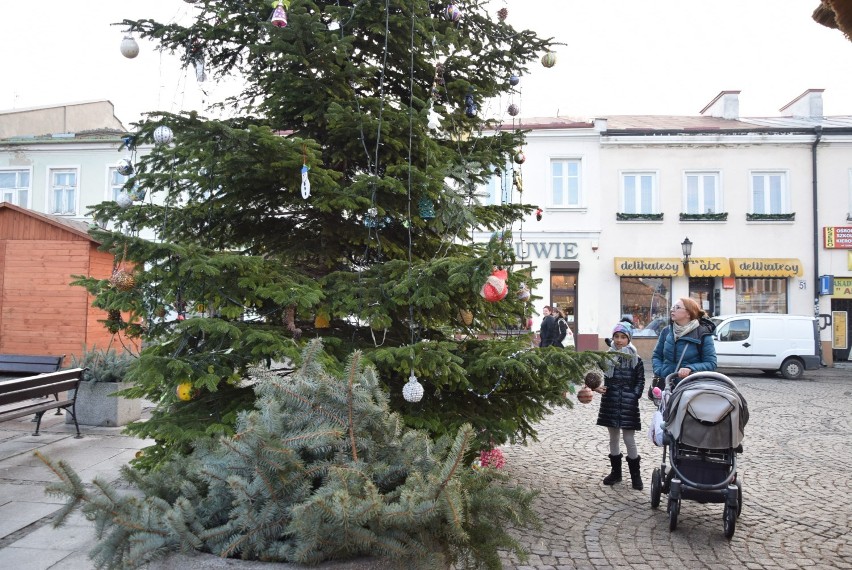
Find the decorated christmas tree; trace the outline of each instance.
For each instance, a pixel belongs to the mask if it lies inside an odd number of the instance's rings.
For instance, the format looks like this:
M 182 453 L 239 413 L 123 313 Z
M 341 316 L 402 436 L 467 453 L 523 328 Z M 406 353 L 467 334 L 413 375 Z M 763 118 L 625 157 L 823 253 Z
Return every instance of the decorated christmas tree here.
M 179 53 L 198 80 L 240 79 L 243 91 L 224 103 L 233 118 L 213 121 L 196 113 L 151 113 L 126 140 L 131 159 L 121 167 L 132 175 L 120 200 L 100 204 L 92 211 L 101 228 L 92 231 L 116 256 L 116 272 L 110 280 L 80 279 L 110 316 L 105 323 L 118 337 L 140 337 L 144 347 L 128 378 L 137 384 L 131 393 L 159 403 L 150 421 L 129 426 L 131 432 L 157 441 L 142 463 L 157 464 L 175 452 L 187 453 L 195 437 L 233 433 L 238 411 L 251 408 L 255 395 L 243 382 L 248 367 L 265 362 L 284 368 L 297 366 L 306 340 L 323 337 L 329 366 L 340 368 L 353 350 L 363 350 L 407 424 L 440 436 L 472 424 L 477 441 L 471 452 L 535 435 L 534 425 L 578 383 L 597 355 L 556 348 L 533 349 L 527 322 L 532 313 L 531 276 L 514 265 L 510 227 L 537 208 L 523 202 L 519 149 L 524 135 L 503 112 L 506 102 L 520 97 L 518 84 L 529 65 L 553 65 L 550 41 L 511 27 L 511 15 L 478 1 L 447 5 L 421 0 L 304 1 L 210 0 L 192 5 L 193 21 L 165 24 L 148 20 L 123 22 L 134 33 L 158 42 L 162 49 Z M 500 204 L 486 205 L 478 192 L 494 174 L 510 183 Z M 151 153 L 137 160 L 131 150 L 144 141 L 157 143 Z M 474 231 L 493 238 L 475 242 Z
M 61 525 L 77 507 L 95 524 L 100 541 L 91 553 L 97 568 L 134 569 L 171 552 L 206 551 L 223 557 L 316 564 L 324 560 L 371 556 L 391 558 L 402 568 L 501 568 L 498 549 L 512 549 L 524 558 L 517 542 L 505 531 L 508 522 L 519 528 L 538 522 L 530 506 L 535 494 L 510 484 L 499 468 L 486 466 L 473 469 L 465 457 L 474 439 L 473 428 L 464 424 L 454 436 L 433 441 L 422 431 L 405 428 L 398 414 L 390 412 L 387 395 L 371 367 L 364 369 L 360 352 L 353 354 L 340 378 L 328 374 L 321 365 L 321 341 L 315 339 L 305 349 L 302 367 L 290 377 L 280 378 L 264 369 L 255 371 L 257 410 L 239 414 L 236 436 L 202 441 L 192 454 L 148 474 L 126 467 L 122 476 L 135 489 L 132 494 L 97 479 L 88 489 L 69 465 L 40 456 L 61 480 L 47 490 L 69 500 L 54 524 Z

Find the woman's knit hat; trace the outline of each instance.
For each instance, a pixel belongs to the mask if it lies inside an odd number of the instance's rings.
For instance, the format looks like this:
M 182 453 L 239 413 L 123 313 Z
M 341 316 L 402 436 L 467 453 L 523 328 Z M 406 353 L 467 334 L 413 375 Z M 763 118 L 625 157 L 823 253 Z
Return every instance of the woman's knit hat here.
M 613 328 L 611 336 L 613 336 L 617 333 L 621 333 L 625 334 L 628 338 L 628 342 L 632 341 L 633 330 L 628 323 L 620 322 Z

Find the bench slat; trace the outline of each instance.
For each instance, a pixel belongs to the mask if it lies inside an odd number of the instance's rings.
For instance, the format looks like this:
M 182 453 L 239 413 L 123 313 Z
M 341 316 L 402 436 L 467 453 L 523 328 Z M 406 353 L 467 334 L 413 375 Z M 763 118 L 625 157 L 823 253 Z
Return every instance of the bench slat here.
M 41 386 L 36 386 L 27 388 L 20 390 L 0 394 L 0 405 L 4 405 L 8 404 L 51 395 L 76 389 L 79 383 L 79 379 L 72 379 L 60 382 L 55 382 Z
M 60 400 L 59 402 L 53 401 L 49 403 L 39 404 L 18 408 L 0 413 L 0 417 L 4 420 L 8 420 L 26 416 L 36 413 L 59 408 L 66 408 L 72 406 L 75 402 L 72 400 Z
M 81 377 L 83 370 L 82 368 L 71 369 L 34 376 L 10 380 L 0 383 L 0 394 L 13 392 L 32 387 Z

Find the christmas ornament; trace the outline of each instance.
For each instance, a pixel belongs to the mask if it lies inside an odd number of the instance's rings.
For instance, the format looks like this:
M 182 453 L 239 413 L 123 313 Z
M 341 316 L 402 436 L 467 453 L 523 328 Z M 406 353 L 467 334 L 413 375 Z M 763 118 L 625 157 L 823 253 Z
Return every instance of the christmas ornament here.
M 132 201 L 142 201 L 146 197 L 147 191 L 143 188 L 141 188 L 135 183 L 132 189 L 128 194 Z
M 108 316 L 105 325 L 108 331 L 112 334 L 117 334 L 121 330 L 121 326 L 123 322 L 121 311 L 116 309 L 108 310 Z
M 271 16 L 271 23 L 275 26 L 280 28 L 284 28 L 288 25 L 287 16 L 284 5 L 282 1 L 278 1 L 275 7 Z
M 132 174 L 134 170 L 132 163 L 129 158 L 124 158 L 119 161 L 116 167 L 120 175 L 128 176 Z
M 495 448 L 488 451 L 481 451 L 479 462 L 481 467 L 490 467 L 496 469 L 502 469 L 505 465 L 505 459 L 501 449 Z
M 167 144 L 171 143 L 173 139 L 173 132 L 171 128 L 165 125 L 161 125 L 154 130 L 153 136 L 155 143 L 160 145 Z
M 140 459 L 144 454 L 143 450 L 140 450 L 135 453 L 135 458 Z
M 599 373 L 595 371 L 590 371 L 585 375 L 584 379 L 584 383 L 590 390 L 595 390 L 601 386 L 603 382 L 603 379 Z
M 506 269 L 495 269 L 487 279 L 480 292 L 481 296 L 488 302 L 497 302 L 505 298 L 508 292 L 508 287 L 507 283 L 508 273 Z
M 542 56 L 541 62 L 544 67 L 548 68 L 552 68 L 555 64 L 557 60 L 556 52 L 548 52 Z
M 462 323 L 466 326 L 470 326 L 473 321 L 473 314 L 470 310 L 466 309 L 459 309 L 459 318 Z
M 158 318 L 164 318 L 166 315 L 166 309 L 164 306 L 160 305 L 155 308 L 153 312 L 154 316 Z
M 519 107 L 515 104 L 514 103 L 509 105 L 507 111 L 509 115 L 514 117 L 518 115 L 520 111 Z
M 137 43 L 131 34 L 126 34 L 123 39 L 120 45 L 120 51 L 123 56 L 130 59 L 134 58 L 138 55 L 139 51 L 139 47 Z
M 308 177 L 308 172 L 310 167 L 304 164 L 301 170 L 301 192 L 303 199 L 307 199 L 310 195 L 311 186 L 310 181 Z
M 459 7 L 455 4 L 451 4 L 447 6 L 446 15 L 448 19 L 454 22 L 458 22 L 461 18 L 462 12 Z
M 194 65 L 196 74 L 196 78 L 199 83 L 203 82 L 207 79 L 205 68 L 205 62 L 203 56 L 198 56 L 194 61 Z
M 328 316 L 321 314 L 317 314 L 315 318 L 314 324 L 315 328 L 320 329 L 324 329 L 329 328 L 330 322 Z
M 412 369 L 408 382 L 403 386 L 403 396 L 406 401 L 411 402 L 418 402 L 422 399 L 424 392 L 423 386 L 419 382 Z
M 519 193 L 523 193 L 523 182 L 521 173 L 518 171 L 513 171 L 512 177 L 513 179 L 513 186 L 516 187 Z
M 122 138 L 123 147 L 128 150 L 132 150 L 135 145 L 135 135 L 127 135 Z
M 418 203 L 419 214 L 421 218 L 427 221 L 431 220 L 435 218 L 435 208 L 434 203 L 429 197 L 423 196 L 425 197 L 421 197 Z
M 519 76 L 512 74 L 509 79 L 509 82 L 510 86 L 516 86 L 518 85 L 520 80 Z
M 176 393 L 178 398 L 183 401 L 188 401 L 192 399 L 193 395 L 193 386 L 191 382 L 184 382 L 179 384 L 176 388 Z
M 132 274 L 120 268 L 114 270 L 109 280 L 110 284 L 120 291 L 126 292 L 132 290 L 135 285 L 135 280 Z
M 501 22 L 504 22 L 508 16 L 508 12 L 507 8 L 504 7 L 497 11 L 498 20 Z
M 133 202 L 133 197 L 123 190 L 116 198 L 116 202 L 119 207 L 123 209 L 129 207 Z
M 536 219 L 537 221 L 541 221 L 543 214 L 543 212 L 541 208 L 538 208 L 535 213 Z
M 577 397 L 578 401 L 582 403 L 587 404 L 591 402 L 593 398 L 593 391 L 589 387 L 583 386 L 577 393 Z
M 514 162 L 518 164 L 523 164 L 525 161 L 525 156 L 523 152 L 522 151 L 518 151 L 514 156 Z
M 531 295 L 530 289 L 528 287 L 524 282 L 522 282 L 518 291 L 517 296 L 518 300 L 525 301 L 529 300 Z
M 465 95 L 465 112 L 466 116 L 472 118 L 476 116 L 477 110 L 477 106 L 475 102 L 472 94 Z

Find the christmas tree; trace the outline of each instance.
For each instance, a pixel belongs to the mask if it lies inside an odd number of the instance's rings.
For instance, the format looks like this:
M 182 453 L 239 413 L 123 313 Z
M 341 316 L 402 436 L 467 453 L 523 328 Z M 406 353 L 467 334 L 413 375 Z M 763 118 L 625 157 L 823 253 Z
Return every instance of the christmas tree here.
M 274 8 L 266 1 L 218 0 L 195 4 L 190 24 L 125 21 L 127 28 L 179 54 L 200 80 L 239 76 L 245 88 L 226 103 L 233 118 L 213 121 L 195 113 L 153 113 L 137 127 L 127 146 L 155 140 L 154 150 L 134 165 L 125 200 L 102 203 L 92 210 L 102 229 L 92 231 L 116 256 L 117 274 L 111 280 L 79 279 L 96 297 L 95 305 L 110 311 L 106 324 L 119 337 L 141 337 L 145 347 L 128 377 L 137 385 L 129 394 L 159 402 L 151 419 L 127 429 L 157 442 L 144 461 L 152 465 L 189 450 L 195 437 L 232 433 L 238 412 L 250 408 L 255 394 L 242 384 L 247 368 L 260 362 L 297 366 L 305 339 L 323 337 L 330 367 L 339 367 L 355 349 L 371 362 L 407 424 L 440 436 L 472 424 L 479 449 L 536 435 L 533 425 L 558 404 L 598 356 L 559 348 L 531 350 L 531 333 L 524 330 L 534 301 L 521 285 L 536 286 L 529 273 L 513 269 L 510 227 L 537 208 L 522 201 L 520 170 L 512 161 L 523 140 L 522 130 L 501 126 L 499 103 L 552 42 L 512 27 L 505 11 L 490 13 L 483 2 L 471 1 L 460 7 L 421 0 L 295 1 Z M 517 184 L 500 205 L 484 205 L 477 192 L 493 174 L 510 168 Z M 426 390 L 418 404 L 404 401 L 401 390 L 408 380 Z M 494 232 L 489 242 L 474 242 L 473 231 Z M 138 237 L 154 231 L 156 241 Z
M 474 438 L 473 429 L 465 424 L 454 437 L 433 442 L 424 432 L 405 429 L 398 415 L 390 412 L 387 396 L 372 368 L 363 369 L 360 352 L 349 360 L 341 379 L 328 374 L 321 365 L 321 341 L 315 340 L 306 348 L 301 369 L 288 378 L 280 378 L 266 370 L 256 371 L 257 410 L 240 414 L 236 435 L 216 442 L 202 440 L 193 454 L 148 473 L 125 468 L 123 476 L 136 492 L 117 492 L 112 485 L 96 479 L 88 489 L 69 465 L 40 456 L 61 480 L 47 491 L 69 499 L 54 524 L 60 526 L 77 507 L 96 524 L 99 542 L 91 554 L 98 568 L 136 568 L 170 552 L 204 551 L 225 557 L 315 564 L 324 560 L 371 556 L 387 557 L 407 568 L 501 568 L 498 549 L 511 549 L 524 558 L 518 544 L 503 528 L 508 522 L 519 528 L 538 522 L 530 506 L 535 493 L 511 485 L 504 474 L 493 467 L 472 468 L 464 458 Z

